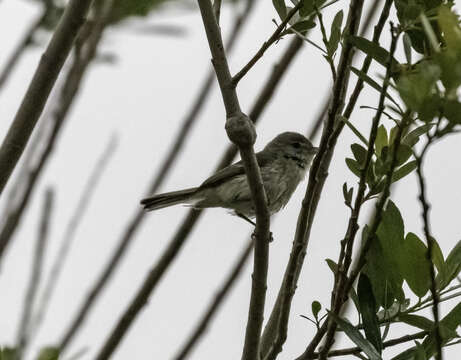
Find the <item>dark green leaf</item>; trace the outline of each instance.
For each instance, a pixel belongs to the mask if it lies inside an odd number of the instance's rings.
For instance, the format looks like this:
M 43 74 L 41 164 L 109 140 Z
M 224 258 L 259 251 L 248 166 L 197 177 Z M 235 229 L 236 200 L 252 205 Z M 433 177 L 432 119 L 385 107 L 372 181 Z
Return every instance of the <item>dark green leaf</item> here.
M 372 287 L 371 283 L 369 279 L 366 275 L 362 273 L 359 278 L 357 288 L 358 297 L 360 310 L 360 314 L 362 315 L 362 320 L 366 337 L 373 345 L 376 350 L 381 354 L 382 350 L 382 346 L 381 335 L 378 321 L 375 310 L 376 308 L 376 302 L 373 294 Z
M 337 264 L 331 259 L 327 259 L 329 258 L 325 259 L 325 262 L 326 260 L 328 266 L 335 276 L 336 276 L 337 272 L 337 268 L 338 268 Z
M 286 18 L 287 14 L 287 12 L 286 5 L 284 0 L 272 0 L 273 5 L 279 16 L 282 21 Z
M 379 353 L 369 341 L 363 337 L 363 335 L 348 321 L 339 317 L 333 313 L 329 312 L 330 316 L 336 321 L 339 326 L 354 343 L 368 356 L 370 360 L 382 360 L 382 359 Z
M 17 360 L 17 353 L 15 348 L 5 347 L 1 348 L 0 349 L 0 360 Z
M 381 93 L 383 90 L 381 86 L 364 72 L 356 68 L 351 66 L 351 71 L 355 74 L 364 82 L 371 86 L 372 88 Z M 398 104 L 389 93 L 386 92 L 385 96 L 396 105 L 398 106 Z
M 355 158 L 357 161 L 360 167 L 363 167 L 365 163 L 367 155 L 367 150 L 362 146 L 356 143 L 351 145 L 351 149 Z
M 367 55 L 371 56 L 373 59 L 385 67 L 387 67 L 389 61 L 390 55 L 388 51 L 381 47 L 377 44 L 369 40 L 362 37 L 354 36 L 350 36 L 349 41 L 356 47 Z M 391 71 L 393 72 L 398 71 L 398 67 L 399 63 L 394 59 L 392 59 Z
M 384 126 L 380 125 L 377 132 L 377 136 L 375 142 L 375 147 L 377 155 L 381 157 L 382 148 L 388 145 L 388 139 L 387 132 Z
M 320 311 L 322 307 L 320 303 L 317 301 L 313 301 L 311 305 L 311 309 L 313 314 L 316 319 L 318 318 L 318 314 Z
M 427 258 L 427 248 L 423 242 L 414 234 L 410 232 L 405 238 L 403 256 L 404 258 L 402 264 L 402 273 L 411 290 L 419 297 L 423 297 L 428 291 L 431 284 L 430 267 L 431 265 Z
M 147 16 L 151 11 L 156 9 L 160 5 L 168 1 L 169 0 L 138 0 L 134 1 L 118 0 L 114 0 L 112 7 L 110 23 L 116 23 L 120 21 L 124 20 L 132 16 Z
M 418 142 L 420 137 L 425 134 L 427 134 L 430 129 L 435 125 L 434 123 L 430 123 L 421 126 L 413 130 L 404 137 L 402 141 L 405 144 L 411 147 L 412 147 Z
M 348 167 L 355 175 L 359 177 L 361 176 L 361 172 L 359 164 L 355 160 L 350 158 L 346 158 L 345 160 Z
M 459 241 L 451 251 L 447 257 L 445 262 L 446 266 L 446 278 L 443 283 L 442 288 L 446 287 L 455 277 L 457 277 L 461 270 L 461 241 Z
M 417 165 L 417 161 L 415 160 L 413 161 L 411 161 L 399 168 L 395 171 L 392 177 L 392 182 L 395 182 L 399 180 L 409 174 L 414 170 L 416 169 Z
M 397 159 L 397 166 L 399 166 L 403 164 L 410 158 L 413 153 L 412 148 L 409 146 L 405 144 L 400 144 L 398 148 Z
M 331 26 L 330 38 L 328 42 L 328 54 L 331 58 L 332 57 L 336 51 L 341 37 L 341 30 L 343 18 L 343 12 L 341 9 L 335 16 Z
M 407 324 L 418 328 L 424 330 L 430 331 L 434 329 L 434 322 L 431 320 L 425 317 L 417 315 L 409 314 L 402 314 L 398 316 L 399 320 Z
M 445 102 L 444 111 L 443 113 L 446 118 L 451 122 L 455 124 L 461 124 L 461 103 L 458 102 L 454 100 L 453 100 Z
M 360 316 L 360 307 L 359 303 L 358 296 L 354 288 L 355 287 L 351 287 L 350 291 L 349 292 L 349 296 L 353 302 L 358 313 Z
M 46 347 L 42 349 L 41 349 L 39 354 L 37 360 L 58 360 L 59 356 L 59 349 L 54 347 Z
M 288 29 L 288 33 L 290 29 L 292 29 L 304 35 L 308 32 L 307 31 L 315 27 L 316 25 L 314 21 L 309 19 L 310 20 L 303 20 L 296 23 Z
M 406 32 L 403 36 L 404 51 L 405 53 L 406 59 L 408 64 L 411 65 L 412 61 L 411 50 L 411 40 L 408 34 Z

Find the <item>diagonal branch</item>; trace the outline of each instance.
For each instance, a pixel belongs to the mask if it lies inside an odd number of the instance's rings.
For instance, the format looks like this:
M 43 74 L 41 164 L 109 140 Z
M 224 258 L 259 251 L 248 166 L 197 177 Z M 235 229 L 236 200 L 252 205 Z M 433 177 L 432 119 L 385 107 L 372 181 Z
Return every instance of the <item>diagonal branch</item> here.
M 333 133 L 336 120 L 342 110 L 347 89 L 353 52 L 352 44 L 346 41 L 343 47 L 337 72 L 337 77 L 335 81 L 327 118 L 325 123 L 318 153 L 310 169 L 309 180 L 306 192 L 299 215 L 294 242 L 281 287 L 278 294 L 277 299 L 263 334 L 262 342 L 261 357 L 268 360 L 275 359 L 278 353 L 282 351 L 282 346 L 286 339 L 288 323 L 292 300 L 303 262 L 305 256 L 314 215 L 328 172 L 328 168 L 334 150 L 335 142 L 330 143 L 330 138 Z M 346 37 L 357 34 L 364 0 L 351 0 L 345 33 Z
M 43 267 L 43 262 L 44 254 L 48 237 L 53 204 L 54 200 L 54 192 L 52 188 L 48 188 L 45 193 L 45 199 L 43 207 L 37 242 L 34 253 L 34 256 L 29 283 L 27 289 L 17 340 L 17 353 L 16 357 L 18 360 L 22 358 L 30 341 L 31 319 L 32 312 L 37 292 L 41 279 Z
M 115 249 L 108 262 L 92 287 L 60 341 L 60 348 L 64 349 L 72 340 L 80 328 L 95 302 L 111 278 L 123 256 L 134 238 L 139 228 L 146 217 L 146 213 L 138 205 L 132 217 L 128 222 Z M 167 155 L 163 161 L 148 187 L 147 195 L 157 192 L 163 183 L 177 158 L 180 154 L 185 141 L 197 119 L 211 91 L 214 80 L 214 73 L 211 68 L 192 106 L 181 124 L 180 129 Z M 252 112 L 252 119 L 256 120 L 266 105 L 285 70 L 288 65 L 279 72 L 275 72 L 270 78 Z M 235 19 L 227 45 L 227 51 L 233 49 L 235 43 L 254 6 L 256 0 L 247 0 L 245 8 Z M 218 170 L 230 164 L 236 154 L 235 147 L 230 147 L 225 154 L 217 169 Z M 192 228 L 197 220 L 193 220 Z M 188 236 L 185 232 L 183 240 Z
M 0 194 L 2 193 L 5 186 L 18 161 L 21 156 L 35 126 L 42 112 L 51 90 L 68 55 L 77 36 L 79 30 L 85 21 L 85 17 L 93 0 L 71 0 L 67 6 L 49 44 L 42 57 L 20 106 L 4 140 L 0 148 Z
M 52 116 L 52 128 L 44 149 L 36 163 L 28 173 L 26 181 L 24 179 L 25 186 L 17 205 L 8 215 L 2 226 L 0 233 L 0 257 L 2 256 L 12 237 L 16 230 L 29 203 L 29 200 L 34 190 L 38 180 L 54 149 L 55 144 L 58 138 L 74 99 L 79 90 L 81 82 L 88 66 L 93 58 L 105 27 L 105 21 L 99 21 L 92 22 L 88 21 L 85 25 L 87 31 L 83 31 L 79 34 L 87 36 L 89 38 L 79 36 L 79 40 L 76 44 L 76 48 L 75 55 L 60 93 L 56 109 L 49 114 Z
M 254 241 L 252 239 L 239 256 L 237 261 L 223 284 L 217 292 L 213 300 L 210 304 L 192 333 L 182 348 L 174 358 L 174 360 L 182 360 L 186 359 L 192 349 L 204 333 L 209 323 L 221 304 L 225 299 L 231 288 L 241 273 L 250 255 L 254 245 Z
M 257 52 L 241 70 L 232 77 L 231 83 L 235 87 L 238 83 L 248 72 L 264 54 L 267 49 L 275 42 L 278 40 L 281 34 L 291 19 L 298 11 L 302 7 L 304 3 L 303 1 L 299 1 L 288 13 L 285 18 L 281 23 L 276 29 L 269 39 L 265 42 Z

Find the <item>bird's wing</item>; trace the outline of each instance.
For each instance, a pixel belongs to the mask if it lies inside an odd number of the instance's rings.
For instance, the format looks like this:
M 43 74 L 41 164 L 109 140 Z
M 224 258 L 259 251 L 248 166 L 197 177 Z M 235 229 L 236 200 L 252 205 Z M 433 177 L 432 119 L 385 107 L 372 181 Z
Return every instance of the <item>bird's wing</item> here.
M 245 173 L 244 167 L 242 161 L 238 161 L 237 163 L 233 164 L 222 169 L 218 171 L 207 179 L 200 185 L 200 189 L 218 186 L 224 182 L 236 176 L 241 175 Z M 256 156 L 258 164 L 261 167 L 265 165 L 269 160 L 268 156 L 262 152 L 257 152 Z

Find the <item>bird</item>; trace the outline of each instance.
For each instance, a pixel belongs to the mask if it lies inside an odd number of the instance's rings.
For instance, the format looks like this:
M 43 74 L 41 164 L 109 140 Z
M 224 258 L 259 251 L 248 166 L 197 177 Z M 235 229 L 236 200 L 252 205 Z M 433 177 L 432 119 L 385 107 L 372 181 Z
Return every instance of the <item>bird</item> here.
M 296 132 L 283 132 L 277 136 L 264 147 L 262 151 L 256 152 L 256 158 L 259 165 L 267 200 L 267 204 L 270 215 L 277 213 L 286 205 L 299 184 L 305 177 L 314 157 L 319 150 L 305 136 Z M 239 161 L 218 171 L 207 179 L 200 186 L 181 190 L 159 194 L 140 200 L 145 210 L 151 211 L 179 204 L 185 204 L 197 209 L 211 208 L 218 207 L 228 209 L 232 214 L 242 218 L 251 223 L 256 224 L 250 219 L 255 217 L 255 210 L 242 161 Z

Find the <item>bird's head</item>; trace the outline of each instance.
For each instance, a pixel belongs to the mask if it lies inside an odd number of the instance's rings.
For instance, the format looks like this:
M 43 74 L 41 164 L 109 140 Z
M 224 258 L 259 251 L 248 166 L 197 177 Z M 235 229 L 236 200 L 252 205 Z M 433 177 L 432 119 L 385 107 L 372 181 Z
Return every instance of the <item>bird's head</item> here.
M 311 142 L 303 135 L 295 132 L 284 132 L 275 137 L 272 141 L 267 144 L 263 151 L 275 154 L 297 162 L 299 166 L 304 167 L 309 166 L 313 158 L 318 151 L 318 148 L 313 146 Z

